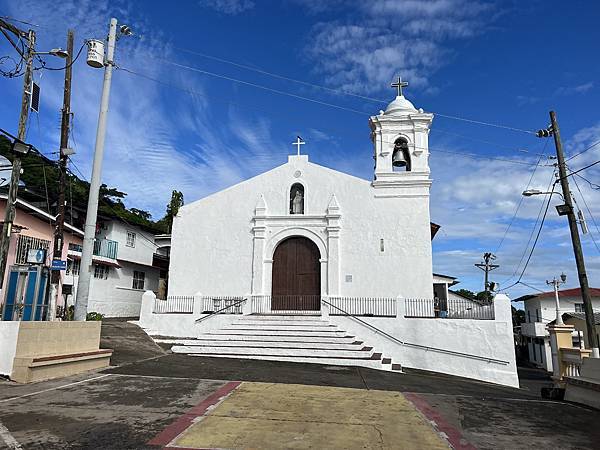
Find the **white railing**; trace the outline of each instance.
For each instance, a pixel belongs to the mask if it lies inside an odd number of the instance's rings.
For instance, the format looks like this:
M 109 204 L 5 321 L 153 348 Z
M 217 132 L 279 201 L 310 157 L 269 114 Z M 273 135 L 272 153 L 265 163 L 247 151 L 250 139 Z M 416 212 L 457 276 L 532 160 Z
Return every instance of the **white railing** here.
M 242 305 L 241 301 L 246 297 L 242 296 L 202 296 L 203 304 L 202 313 L 234 314 L 242 314 Z
M 561 377 L 578 377 L 581 373 L 581 368 L 584 358 L 589 357 L 591 350 L 576 348 L 577 347 L 572 348 L 560 347 L 560 354 L 562 369 Z
M 410 318 L 434 318 L 457 319 L 494 320 L 495 316 L 494 306 L 492 301 L 484 301 L 464 299 L 450 299 L 446 300 L 440 299 L 413 299 L 407 298 L 405 301 L 405 317 Z
M 193 314 L 194 296 L 168 296 L 166 300 L 155 298 L 154 304 L 153 313 L 158 314 L 178 313 L 185 314 Z
M 280 314 L 284 315 L 288 314 L 297 315 L 317 315 L 321 313 L 321 296 L 317 295 L 253 295 L 251 299 L 251 314 Z
M 361 316 L 384 317 L 397 317 L 397 298 L 367 297 L 328 297 L 330 309 L 329 315 L 350 315 Z

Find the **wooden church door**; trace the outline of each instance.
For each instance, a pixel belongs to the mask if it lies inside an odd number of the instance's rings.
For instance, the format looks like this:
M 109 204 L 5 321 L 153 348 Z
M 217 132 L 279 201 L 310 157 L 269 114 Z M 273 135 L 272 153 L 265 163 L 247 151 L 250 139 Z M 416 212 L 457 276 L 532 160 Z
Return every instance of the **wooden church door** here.
M 318 248 L 311 240 L 304 237 L 292 237 L 281 242 L 275 250 L 273 258 L 272 281 L 272 310 L 298 310 L 302 311 L 311 310 L 320 310 L 321 281 L 320 276 L 320 253 Z

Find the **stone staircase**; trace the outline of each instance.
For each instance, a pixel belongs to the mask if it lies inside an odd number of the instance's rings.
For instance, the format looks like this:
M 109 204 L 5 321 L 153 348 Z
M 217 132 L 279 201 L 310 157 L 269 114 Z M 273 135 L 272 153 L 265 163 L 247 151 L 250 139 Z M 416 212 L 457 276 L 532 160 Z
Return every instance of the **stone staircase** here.
M 358 339 L 318 316 L 282 315 L 249 315 L 234 319 L 231 324 L 220 329 L 202 333 L 195 339 L 167 338 L 154 339 L 158 343 L 173 344 L 171 350 L 175 353 L 181 353 L 193 356 L 258 359 L 346 366 L 358 366 L 389 371 L 401 371 L 401 365 L 392 363 L 391 358 L 385 358 Z

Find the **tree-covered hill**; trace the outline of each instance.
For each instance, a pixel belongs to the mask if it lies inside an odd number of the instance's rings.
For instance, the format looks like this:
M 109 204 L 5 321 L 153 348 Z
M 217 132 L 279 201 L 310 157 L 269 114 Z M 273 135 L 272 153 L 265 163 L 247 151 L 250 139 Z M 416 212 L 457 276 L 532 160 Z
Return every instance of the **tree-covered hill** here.
M 49 159 L 35 150 L 21 158 L 23 170 L 20 180 L 19 197 L 34 204 L 44 210 L 48 210 L 52 214 L 56 214 L 59 184 L 59 171 L 57 162 Z M 112 218 L 119 218 L 128 223 L 140 226 L 156 234 L 170 232 L 170 223 L 172 223 L 172 216 L 169 210 L 172 205 L 167 205 L 167 214 L 159 220 L 153 221 L 150 212 L 135 208 L 127 208 L 123 202 L 127 194 L 115 187 L 109 187 L 103 184 L 100 190 L 99 217 Z M 67 175 L 65 197 L 67 203 L 66 212 L 66 221 L 83 230 L 90 184 L 86 181 L 81 179 L 70 171 Z M 12 162 L 14 155 L 11 151 L 11 141 L 0 134 L 0 154 Z M 6 193 L 9 183 L 5 183 L 0 186 L 0 191 Z

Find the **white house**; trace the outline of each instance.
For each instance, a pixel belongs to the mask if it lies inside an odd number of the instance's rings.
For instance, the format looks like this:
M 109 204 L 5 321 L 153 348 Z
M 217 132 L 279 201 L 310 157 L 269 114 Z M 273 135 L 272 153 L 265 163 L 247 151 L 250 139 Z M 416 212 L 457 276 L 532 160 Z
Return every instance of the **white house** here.
M 91 279 L 88 310 L 103 314 L 108 317 L 139 317 L 142 293 L 148 290 L 158 292 L 160 269 L 152 264 L 157 247 L 153 233 L 138 226 L 125 224 L 117 219 L 99 218 L 93 254 L 93 275 Z M 68 305 L 73 304 L 73 299 L 76 294 L 80 268 L 81 246 L 72 243 L 69 247 L 66 274 L 63 284 L 63 291 L 72 294 L 67 300 Z
M 433 231 L 429 212 L 430 178 L 428 137 L 433 115 L 417 108 L 400 93 L 383 111 L 369 119 L 375 164 L 373 180 L 365 180 L 310 162 L 308 155 L 291 155 L 285 164 L 183 207 L 174 220 L 171 245 L 168 299 L 164 301 L 145 296 L 140 322 L 151 334 L 198 338 L 181 342 L 172 351 L 201 355 L 228 356 L 359 365 L 381 368 L 418 367 L 512 385 L 517 384 L 508 299 L 502 296 L 479 317 L 479 304 L 470 307 L 468 317 L 460 311 L 437 316 L 433 285 L 445 296 L 453 278 L 433 275 L 431 242 Z
M 556 319 L 556 304 L 554 291 L 522 296 L 512 301 L 523 302 L 525 311 L 525 323 L 521 324 L 521 334 L 527 339 L 529 361 L 534 364 L 551 372 L 552 368 L 552 362 L 549 333 L 546 328 L 548 324 Z M 584 312 L 580 288 L 559 290 L 559 297 L 561 314 L 571 312 L 576 313 Z M 593 312 L 600 312 L 600 288 L 590 288 L 592 299 Z M 574 342 L 579 342 L 579 335 L 575 331 L 573 336 Z

